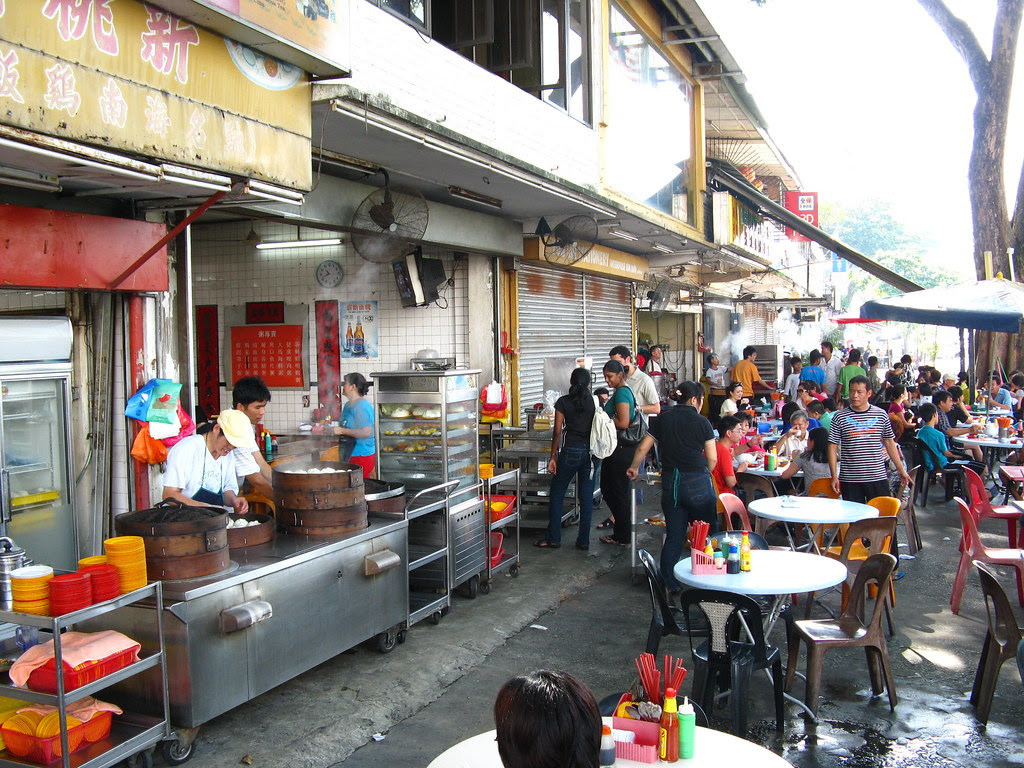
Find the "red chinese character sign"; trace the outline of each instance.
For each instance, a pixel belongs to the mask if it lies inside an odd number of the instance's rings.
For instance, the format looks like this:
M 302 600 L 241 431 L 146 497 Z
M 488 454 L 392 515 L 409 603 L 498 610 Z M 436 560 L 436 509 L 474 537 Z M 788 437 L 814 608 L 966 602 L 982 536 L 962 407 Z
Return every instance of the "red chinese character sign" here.
M 795 214 L 815 227 L 819 226 L 818 209 L 818 196 L 816 192 L 786 191 L 784 195 L 784 205 L 787 210 Z M 809 241 L 810 239 L 787 226 L 786 234 L 789 239 L 797 241 Z
M 269 387 L 295 387 L 302 388 L 306 386 L 302 361 L 303 325 L 275 325 L 271 326 L 236 326 L 231 328 L 231 350 L 232 382 L 244 376 L 260 376 Z

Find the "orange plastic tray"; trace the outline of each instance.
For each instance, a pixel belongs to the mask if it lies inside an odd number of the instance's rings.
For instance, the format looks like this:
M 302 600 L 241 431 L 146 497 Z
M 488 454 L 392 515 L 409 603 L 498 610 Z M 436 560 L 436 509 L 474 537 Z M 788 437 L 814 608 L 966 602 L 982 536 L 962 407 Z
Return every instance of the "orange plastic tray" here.
M 40 763 L 49 763 L 59 760 L 62 755 L 60 734 L 44 738 L 22 733 L 0 726 L 7 751 L 13 756 Z M 112 722 L 112 714 L 109 710 L 98 713 L 88 721 L 68 729 L 68 744 L 71 754 L 92 743 L 106 738 L 109 734 Z

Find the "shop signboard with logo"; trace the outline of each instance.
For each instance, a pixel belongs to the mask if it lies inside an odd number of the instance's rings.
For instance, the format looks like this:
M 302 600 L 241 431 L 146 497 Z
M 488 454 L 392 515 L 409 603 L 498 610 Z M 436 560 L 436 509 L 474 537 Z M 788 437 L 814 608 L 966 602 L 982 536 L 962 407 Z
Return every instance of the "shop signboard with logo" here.
M 816 192 L 793 191 L 785 191 L 784 196 L 784 205 L 786 209 L 816 227 L 819 225 L 818 208 L 818 196 Z M 807 241 L 811 239 L 788 227 L 785 231 L 788 238 L 795 241 Z
M 311 116 L 309 82 L 303 70 L 201 28 L 154 5 L 127 0 L 114 3 L 46 0 L 33 3 L 0 1 L 0 104 L 6 125 L 36 133 L 241 176 L 257 178 L 294 189 L 308 190 L 311 186 L 310 147 Z

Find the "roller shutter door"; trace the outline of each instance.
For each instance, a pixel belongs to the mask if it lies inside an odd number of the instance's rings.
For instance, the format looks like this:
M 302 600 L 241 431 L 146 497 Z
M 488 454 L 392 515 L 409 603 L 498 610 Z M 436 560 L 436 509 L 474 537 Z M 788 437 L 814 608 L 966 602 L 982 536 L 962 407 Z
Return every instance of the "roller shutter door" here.
M 601 369 L 607 358 L 608 350 L 619 344 L 630 345 L 632 336 L 631 285 L 627 282 L 521 263 L 518 270 L 519 356 L 519 396 L 520 410 L 543 401 L 544 360 L 549 357 L 591 356 L 594 362 L 595 387 L 601 380 Z
M 594 387 L 603 385 L 603 364 L 607 362 L 609 350 L 618 345 L 632 347 L 633 331 L 632 292 L 630 283 L 602 277 L 584 275 L 586 301 L 585 312 L 586 354 L 593 358 Z

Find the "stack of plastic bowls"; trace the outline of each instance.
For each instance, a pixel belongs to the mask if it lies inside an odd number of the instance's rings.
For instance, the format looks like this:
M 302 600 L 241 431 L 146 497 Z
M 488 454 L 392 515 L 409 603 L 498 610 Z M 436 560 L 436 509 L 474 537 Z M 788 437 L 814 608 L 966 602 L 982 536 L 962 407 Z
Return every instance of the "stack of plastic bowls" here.
M 87 607 L 93 604 L 91 578 L 89 573 L 76 572 L 53 577 L 49 582 L 50 598 L 50 612 L 52 616 L 61 616 Z
M 14 612 L 45 616 L 50 615 L 50 603 L 49 582 L 53 577 L 53 570 L 50 566 L 42 565 L 33 565 L 16 569 L 11 572 L 11 587 L 13 599 L 13 608 Z
M 106 555 L 98 555 L 96 556 L 90 556 L 82 558 L 78 561 L 78 566 L 80 570 L 86 566 L 106 564 L 107 563 L 107 559 Z
M 137 536 L 120 536 L 104 540 L 104 547 L 107 558 L 107 564 L 116 566 L 119 576 L 120 593 L 124 594 L 143 587 L 147 584 L 147 577 L 144 542 L 142 538 Z
M 114 565 L 107 564 L 81 565 L 78 571 L 89 573 L 91 577 L 93 603 L 100 603 L 117 597 L 120 593 L 120 579 L 118 571 Z

